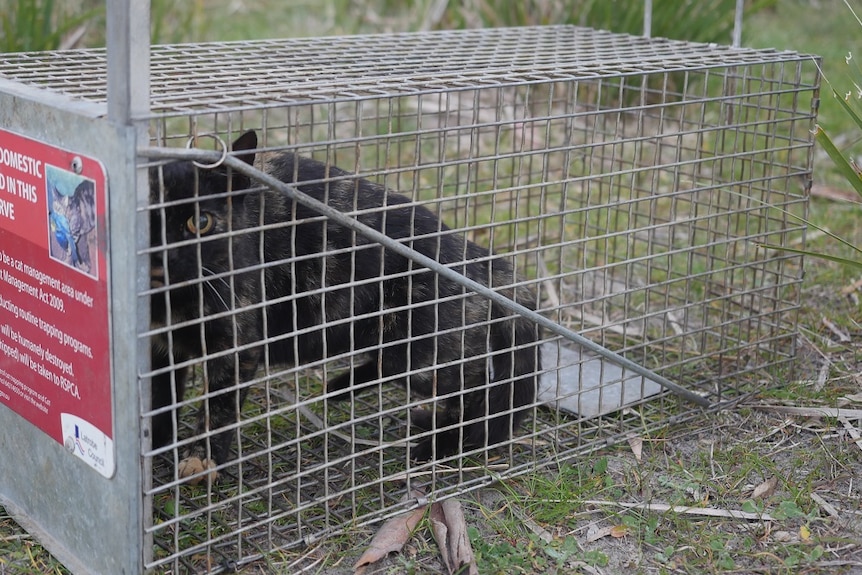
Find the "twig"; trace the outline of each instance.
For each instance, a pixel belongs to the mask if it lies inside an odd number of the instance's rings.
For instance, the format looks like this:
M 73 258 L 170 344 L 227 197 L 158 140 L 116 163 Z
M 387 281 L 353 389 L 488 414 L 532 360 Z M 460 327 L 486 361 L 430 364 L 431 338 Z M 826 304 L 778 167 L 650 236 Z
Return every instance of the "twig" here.
M 847 431 L 850 436 L 854 439 L 854 443 L 862 450 L 862 435 L 856 427 L 851 424 L 847 418 L 843 417 L 838 417 L 839 420 Z
M 847 343 L 851 341 L 851 337 L 842 331 L 832 322 L 824 316 L 821 318 L 821 322 L 837 337 L 839 342 L 843 343 Z
M 351 445 L 362 445 L 374 447 L 378 447 L 382 443 L 375 441 L 352 437 L 337 431 L 331 430 L 327 432 Z M 308 421 L 318 429 L 322 431 L 328 427 L 324 421 L 304 405 L 298 405 L 297 410 L 308 419 Z M 298 403 L 292 391 L 288 390 L 281 390 L 280 393 L 289 401 L 295 404 Z
M 862 409 L 853 409 L 822 407 L 799 407 L 772 405 L 749 404 L 752 408 L 765 411 L 772 411 L 809 417 L 827 417 L 853 419 L 855 420 L 862 419 Z
M 781 432 L 790 425 L 794 422 L 789 418 L 787 418 L 782 421 L 782 423 L 775 427 L 767 433 L 756 438 L 750 441 L 751 443 L 758 444 L 764 440 L 777 433 Z
M 596 315 L 588 312 L 580 312 L 568 307 L 563 310 L 564 315 L 571 320 L 580 320 L 594 326 L 600 326 L 607 331 L 629 337 L 638 338 L 642 338 L 644 334 L 642 329 L 631 326 L 624 326 L 617 324 L 609 324 L 605 317 Z
M 560 307 L 560 300 L 556 288 L 551 280 L 544 279 L 542 283 L 548 298 L 551 303 L 553 308 L 556 309 Z M 545 261 L 540 258 L 538 264 L 540 277 L 545 278 L 549 275 L 549 272 Z
M 849 295 L 858 290 L 862 287 L 862 278 L 856 280 L 849 285 L 841 289 L 840 293 L 843 295 Z
M 844 560 L 835 560 L 831 561 L 823 561 L 810 564 L 813 567 L 835 567 L 858 566 L 862 566 L 862 562 L 858 561 Z
M 27 539 L 31 536 L 27 533 L 21 534 L 16 534 L 0 537 L 0 542 L 4 542 L 2 543 L 13 541 L 19 541 L 25 539 Z
M 543 541 L 546 543 L 553 541 L 553 535 L 547 530 L 533 520 L 524 513 L 516 506 L 510 506 L 509 508 L 512 513 L 529 529 Z
M 672 512 L 682 514 L 738 519 L 742 519 L 756 521 L 774 521 L 775 519 L 768 514 L 764 513 L 762 514 L 743 511 L 673 505 L 658 503 L 631 503 L 589 500 L 582 503 L 587 504 L 605 506 L 616 506 L 628 509 L 637 509 L 649 511 L 664 512 Z
M 810 494 L 811 499 L 816 503 L 829 515 L 834 518 L 838 518 L 839 514 L 838 510 L 833 506 L 824 500 L 821 496 L 814 492 Z
M 815 343 L 813 340 L 819 340 L 823 346 L 830 348 L 836 345 L 834 341 L 820 334 L 803 327 L 800 327 L 800 338 L 806 340 L 811 347 L 822 357 L 828 360 L 829 358 Z
M 325 556 L 321 554 L 321 547 L 319 543 L 285 566 L 286 572 L 297 573 L 304 573 L 309 572 L 320 564 L 325 558 Z M 314 559 L 310 563 L 300 566 L 304 562 L 312 558 Z M 294 570 L 298 568 L 298 572 Z

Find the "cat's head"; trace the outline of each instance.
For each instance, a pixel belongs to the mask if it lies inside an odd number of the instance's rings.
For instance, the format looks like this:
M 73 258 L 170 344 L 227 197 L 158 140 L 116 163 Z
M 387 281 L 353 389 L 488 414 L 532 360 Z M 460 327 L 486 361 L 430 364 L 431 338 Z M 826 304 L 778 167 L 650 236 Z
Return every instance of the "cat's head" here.
M 149 172 L 150 202 L 153 205 L 169 202 L 189 201 L 195 198 L 245 189 L 251 185 L 249 178 L 222 165 L 211 169 L 196 167 L 192 161 L 177 161 L 150 168 Z M 247 131 L 236 139 L 230 148 L 233 155 L 250 165 L 254 164 L 258 140 L 255 131 Z
M 249 189 L 252 183 L 248 177 L 224 166 L 208 169 L 197 167 L 190 161 L 177 161 L 150 168 L 149 173 L 150 199 L 150 224 L 151 246 L 158 249 L 153 252 L 151 260 L 151 284 L 155 287 L 199 279 L 211 274 L 225 273 L 238 266 L 230 261 L 237 255 L 236 245 L 242 240 L 234 233 L 243 229 L 243 190 Z M 250 165 L 254 164 L 257 136 L 253 130 L 240 135 L 231 147 L 233 154 Z

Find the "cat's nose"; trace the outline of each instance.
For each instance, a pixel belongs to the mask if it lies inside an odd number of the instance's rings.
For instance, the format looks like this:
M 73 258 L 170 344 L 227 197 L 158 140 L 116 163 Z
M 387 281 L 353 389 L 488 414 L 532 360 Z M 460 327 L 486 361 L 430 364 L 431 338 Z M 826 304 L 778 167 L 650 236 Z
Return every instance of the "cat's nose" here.
M 151 266 L 151 288 L 157 288 L 164 287 L 165 283 L 164 281 L 165 277 L 164 268 L 160 266 Z

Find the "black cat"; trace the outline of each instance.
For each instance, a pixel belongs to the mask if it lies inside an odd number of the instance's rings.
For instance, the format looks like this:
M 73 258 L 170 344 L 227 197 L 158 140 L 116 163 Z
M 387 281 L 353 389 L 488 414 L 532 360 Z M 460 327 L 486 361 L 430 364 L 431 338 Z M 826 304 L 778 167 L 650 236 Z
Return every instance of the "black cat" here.
M 162 446 L 175 439 L 176 402 L 181 400 L 192 363 L 205 356 L 204 376 L 209 397 L 199 416 L 197 432 L 217 431 L 213 437 L 192 443 L 178 472 L 185 477 L 226 462 L 247 387 L 268 352 L 269 363 L 297 365 L 355 351 L 365 355 L 367 361 L 325 383 L 327 392 L 344 391 L 334 399 L 347 399 L 375 381 L 394 377 L 425 398 L 453 394 L 441 400 L 443 410 L 412 410 L 411 419 L 418 430 L 442 430 L 425 436 L 410 454 L 418 462 L 504 441 L 516 429 L 535 397 L 537 372 L 541 369 L 537 326 L 396 254 L 276 192 L 252 186 L 248 178 L 225 168 L 198 169 L 190 162 L 175 162 L 150 169 L 152 247 L 152 286 L 159 289 L 151 298 L 153 328 L 172 326 L 155 337 L 152 349 L 153 381 L 152 407 L 165 410 L 153 418 L 153 445 Z M 358 220 L 486 285 L 499 286 L 504 294 L 532 309 L 536 296 L 526 287 L 511 287 L 516 280 L 510 264 L 449 230 L 432 212 L 379 185 L 317 161 L 281 152 L 263 161 L 266 172 L 343 212 L 359 212 Z M 254 164 L 257 134 L 248 131 L 234 142 L 232 151 L 249 164 Z

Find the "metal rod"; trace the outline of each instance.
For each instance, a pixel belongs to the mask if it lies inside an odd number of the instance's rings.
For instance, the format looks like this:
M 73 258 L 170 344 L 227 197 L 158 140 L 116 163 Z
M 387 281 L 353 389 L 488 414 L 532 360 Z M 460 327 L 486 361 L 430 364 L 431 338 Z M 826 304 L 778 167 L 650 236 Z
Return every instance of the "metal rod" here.
M 741 46 L 741 41 L 743 21 L 744 4 L 745 0 L 737 0 L 736 3 L 734 21 L 734 26 L 732 34 L 732 46 L 737 48 Z
M 569 340 L 625 369 L 630 370 L 657 383 L 684 398 L 703 407 L 711 406 L 709 400 L 600 345 L 524 306 L 424 255 L 330 206 L 311 197 L 291 185 L 253 167 L 238 158 L 228 155 L 223 163 L 236 171 L 256 180 L 267 187 L 285 194 L 289 198 L 340 224 L 444 277 L 461 285 Z M 223 157 L 221 153 L 195 149 L 145 147 L 138 150 L 141 156 L 153 159 L 179 159 L 213 163 Z
M 651 37 L 652 17 L 652 0 L 644 0 L 644 13 L 643 32 L 643 36 L 649 38 Z
M 130 126 L 134 117 L 145 117 L 149 113 L 150 95 L 150 43 L 149 30 L 150 2 L 146 1 L 141 2 L 109 0 L 106 7 L 107 27 L 106 31 L 107 85 L 107 97 L 108 119 L 117 124 Z

